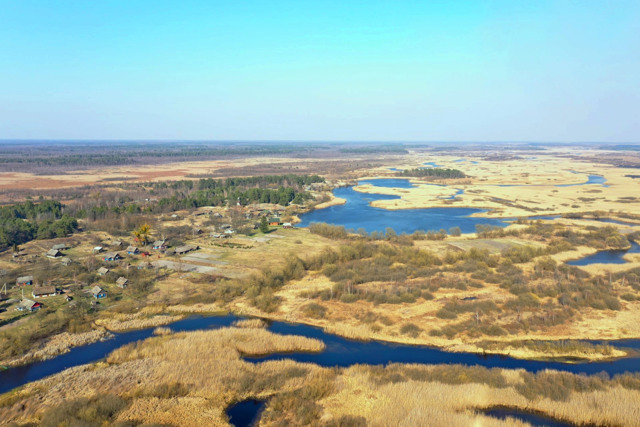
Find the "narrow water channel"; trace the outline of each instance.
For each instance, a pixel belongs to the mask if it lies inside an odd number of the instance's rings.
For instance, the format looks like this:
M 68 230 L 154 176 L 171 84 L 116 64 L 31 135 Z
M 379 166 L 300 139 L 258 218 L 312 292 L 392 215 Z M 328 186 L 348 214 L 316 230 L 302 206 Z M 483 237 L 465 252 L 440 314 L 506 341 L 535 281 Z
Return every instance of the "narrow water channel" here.
M 301 353 L 273 354 L 265 357 L 245 359 L 250 362 L 257 363 L 268 360 L 291 359 L 296 361 L 312 363 L 328 367 L 346 367 L 357 364 L 385 365 L 389 363 L 458 364 L 483 366 L 489 368 L 497 367 L 511 369 L 523 369 L 532 372 L 548 369 L 578 373 L 593 374 L 603 372 L 613 375 L 628 372 L 640 372 L 640 358 L 637 354 L 632 357 L 605 362 L 570 363 L 523 360 L 507 356 L 489 355 L 470 353 L 454 353 L 427 346 L 419 346 L 373 341 L 364 342 L 351 340 L 327 333 L 319 328 L 306 325 L 271 322 L 268 328 L 272 332 L 282 334 L 293 334 L 321 340 L 327 345 L 324 351 L 317 353 Z M 59 372 L 71 367 L 93 362 L 103 359 L 112 351 L 126 344 L 151 337 L 155 327 L 118 334 L 112 339 L 74 348 L 68 353 L 56 357 L 52 359 L 10 369 L 0 372 L 0 393 L 6 392 L 14 388 Z M 174 331 L 187 331 L 225 327 L 230 325 L 239 318 L 232 315 L 207 317 L 195 316 L 167 325 Z M 640 339 L 604 342 L 617 347 L 640 349 Z

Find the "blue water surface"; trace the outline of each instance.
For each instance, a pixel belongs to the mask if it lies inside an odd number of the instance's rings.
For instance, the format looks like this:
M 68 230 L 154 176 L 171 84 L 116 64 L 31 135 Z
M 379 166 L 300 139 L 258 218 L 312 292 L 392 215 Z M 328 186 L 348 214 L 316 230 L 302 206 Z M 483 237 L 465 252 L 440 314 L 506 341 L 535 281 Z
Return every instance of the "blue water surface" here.
M 459 226 L 463 234 L 475 232 L 475 225 L 484 224 L 495 226 L 504 227 L 509 224 L 501 219 L 477 217 L 469 217 L 473 214 L 487 211 L 471 208 L 434 208 L 390 210 L 370 206 L 370 203 L 377 200 L 389 200 L 400 199 L 400 196 L 362 193 L 356 191 L 351 187 L 336 188 L 333 193 L 335 196 L 346 200 L 345 204 L 312 211 L 300 216 L 301 222 L 299 227 L 306 227 L 313 223 L 318 223 L 322 222 L 335 225 L 341 225 L 349 229 L 357 230 L 361 228 L 369 232 L 377 231 L 384 232 L 387 228 L 391 228 L 397 233 L 412 233 L 418 230 L 428 231 L 447 230 L 452 227 Z M 413 185 L 407 180 L 395 179 L 379 179 L 360 182 L 378 186 L 402 188 L 409 188 Z M 458 191 L 453 197 L 462 193 Z
M 627 262 L 623 258 L 625 254 L 640 253 L 640 245 L 632 240 L 631 244 L 631 248 L 627 250 L 603 250 L 576 260 L 566 262 L 566 264 L 576 266 L 584 266 L 594 264 L 623 264 Z
M 249 427 L 257 424 L 261 414 L 266 405 L 265 401 L 252 399 L 240 402 L 233 405 L 226 411 L 229 418 L 230 424 L 236 427 Z

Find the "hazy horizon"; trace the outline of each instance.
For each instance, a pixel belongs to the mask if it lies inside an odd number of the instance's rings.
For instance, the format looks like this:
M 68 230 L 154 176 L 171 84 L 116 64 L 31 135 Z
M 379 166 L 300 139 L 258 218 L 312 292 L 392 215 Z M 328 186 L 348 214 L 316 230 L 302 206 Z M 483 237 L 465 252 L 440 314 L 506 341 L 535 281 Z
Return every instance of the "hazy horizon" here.
M 484 1 L 400 4 L 389 1 L 357 2 L 318 1 L 232 2 L 89 2 L 58 4 L 38 0 L 17 2 L 0 0 L 4 19 L 0 31 L 0 42 L 4 55 L 0 56 L 0 140 L 84 140 L 336 142 L 475 143 L 597 143 L 637 144 L 640 137 L 640 3 L 636 1 L 573 3 L 546 0 L 538 2 Z

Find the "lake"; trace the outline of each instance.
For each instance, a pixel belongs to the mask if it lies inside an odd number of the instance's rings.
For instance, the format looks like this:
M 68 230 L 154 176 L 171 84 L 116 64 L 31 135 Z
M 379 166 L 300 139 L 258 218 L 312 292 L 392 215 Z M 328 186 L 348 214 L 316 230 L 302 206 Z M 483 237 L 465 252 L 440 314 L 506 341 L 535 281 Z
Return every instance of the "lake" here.
M 400 199 L 400 196 L 377 194 L 361 193 L 356 191 L 351 187 L 342 187 L 334 190 L 333 194 L 337 197 L 345 199 L 346 203 L 342 205 L 337 205 L 300 215 L 301 222 L 297 225 L 304 228 L 315 222 L 322 222 L 335 225 L 340 225 L 353 230 L 363 229 L 370 233 L 374 231 L 383 232 L 388 228 L 392 228 L 396 233 L 412 233 L 418 230 L 429 231 L 447 230 L 452 227 L 459 226 L 463 234 L 475 232 L 475 225 L 482 224 L 504 227 L 510 224 L 506 221 L 494 218 L 471 217 L 472 214 L 486 212 L 482 209 L 449 207 L 443 208 L 402 209 L 394 210 L 372 207 L 370 203 L 377 200 L 389 200 Z M 373 179 L 360 181 L 359 184 L 370 184 L 378 187 L 393 188 L 410 188 L 414 186 L 408 179 Z M 457 194 L 462 194 L 462 190 L 458 190 L 456 194 L 448 198 L 455 198 Z

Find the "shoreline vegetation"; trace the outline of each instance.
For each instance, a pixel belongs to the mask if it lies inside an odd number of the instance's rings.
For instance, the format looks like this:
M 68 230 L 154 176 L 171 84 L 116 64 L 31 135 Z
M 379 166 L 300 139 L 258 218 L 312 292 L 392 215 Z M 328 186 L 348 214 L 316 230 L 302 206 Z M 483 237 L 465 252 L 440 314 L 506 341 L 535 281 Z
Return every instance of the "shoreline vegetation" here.
M 437 426 L 482 424 L 499 426 L 514 425 L 482 414 L 485 409 L 505 407 L 537 412 L 549 417 L 578 424 L 619 425 L 634 425 L 640 415 L 640 376 L 628 374 L 614 376 L 585 376 L 546 370 L 533 374 L 520 370 L 443 365 L 391 364 L 385 367 L 358 365 L 347 368 L 326 368 L 288 360 L 253 363 L 244 360 L 242 355 L 258 355 L 291 351 L 321 351 L 322 342 L 295 336 L 274 334 L 259 327 L 230 328 L 216 330 L 173 333 L 167 331 L 138 343 L 132 343 L 112 352 L 104 362 L 79 366 L 29 384 L 0 396 L 0 418 L 7 423 L 54 425 L 62 421 L 109 423 L 159 423 L 167 425 L 227 425 L 226 409 L 235 403 L 249 399 L 267 400 L 267 404 L 260 421 L 265 424 L 332 425 L 428 424 Z

